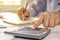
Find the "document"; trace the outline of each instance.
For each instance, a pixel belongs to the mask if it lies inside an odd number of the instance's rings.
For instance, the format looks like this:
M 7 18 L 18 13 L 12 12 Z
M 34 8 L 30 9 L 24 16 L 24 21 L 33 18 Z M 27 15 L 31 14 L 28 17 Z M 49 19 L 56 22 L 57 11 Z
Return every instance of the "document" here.
M 17 14 L 17 13 L 5 12 L 3 12 L 2 16 L 3 14 L 3 21 L 8 23 L 15 24 L 22 24 L 31 23 L 33 21 L 38 20 L 38 18 L 32 17 L 27 20 L 20 20 Z

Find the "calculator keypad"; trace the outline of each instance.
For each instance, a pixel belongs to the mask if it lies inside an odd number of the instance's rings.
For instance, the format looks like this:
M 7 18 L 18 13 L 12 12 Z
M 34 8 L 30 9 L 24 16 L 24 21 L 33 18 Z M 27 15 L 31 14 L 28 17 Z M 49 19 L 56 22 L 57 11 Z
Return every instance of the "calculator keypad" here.
M 18 30 L 18 31 L 23 33 L 34 34 L 39 34 L 43 32 L 41 29 L 42 28 L 40 28 L 33 30 L 31 28 L 27 27 L 23 28 Z

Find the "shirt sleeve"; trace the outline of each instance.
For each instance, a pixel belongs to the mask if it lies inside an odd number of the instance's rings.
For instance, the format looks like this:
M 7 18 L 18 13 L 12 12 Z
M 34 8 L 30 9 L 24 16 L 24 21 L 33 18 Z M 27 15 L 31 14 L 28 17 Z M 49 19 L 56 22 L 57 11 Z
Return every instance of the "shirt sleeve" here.
M 27 6 L 27 10 L 30 11 L 30 16 L 36 16 L 40 13 L 38 12 L 41 12 L 46 10 L 46 7 L 47 3 L 46 5 L 47 0 L 35 0 Z

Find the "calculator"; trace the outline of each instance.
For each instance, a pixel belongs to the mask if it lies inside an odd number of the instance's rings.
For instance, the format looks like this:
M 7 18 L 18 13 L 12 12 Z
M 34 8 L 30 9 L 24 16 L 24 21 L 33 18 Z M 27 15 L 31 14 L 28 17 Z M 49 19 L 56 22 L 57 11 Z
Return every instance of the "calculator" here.
M 26 27 L 22 28 L 17 30 L 18 31 L 9 32 L 5 32 L 3 33 L 14 35 L 16 37 L 24 38 L 37 39 L 41 39 L 47 36 L 51 31 L 50 29 L 49 29 L 45 31 L 42 30 L 42 28 L 37 28 L 36 30 L 32 30 L 30 27 Z

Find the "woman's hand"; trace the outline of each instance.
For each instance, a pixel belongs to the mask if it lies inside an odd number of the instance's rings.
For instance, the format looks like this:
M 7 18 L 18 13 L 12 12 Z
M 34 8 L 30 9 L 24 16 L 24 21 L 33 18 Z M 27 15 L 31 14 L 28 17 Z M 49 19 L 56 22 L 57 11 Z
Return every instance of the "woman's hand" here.
M 18 9 L 18 17 L 22 20 L 28 20 L 30 15 L 30 12 L 22 7 L 23 8 Z
M 42 12 L 38 21 L 34 22 L 34 26 L 31 28 L 34 29 L 39 28 L 37 27 L 41 24 L 45 25 L 44 26 L 43 30 L 45 30 L 49 28 L 50 27 L 56 27 L 54 26 L 59 25 L 60 21 L 60 12 L 43 12 L 43 14 Z

